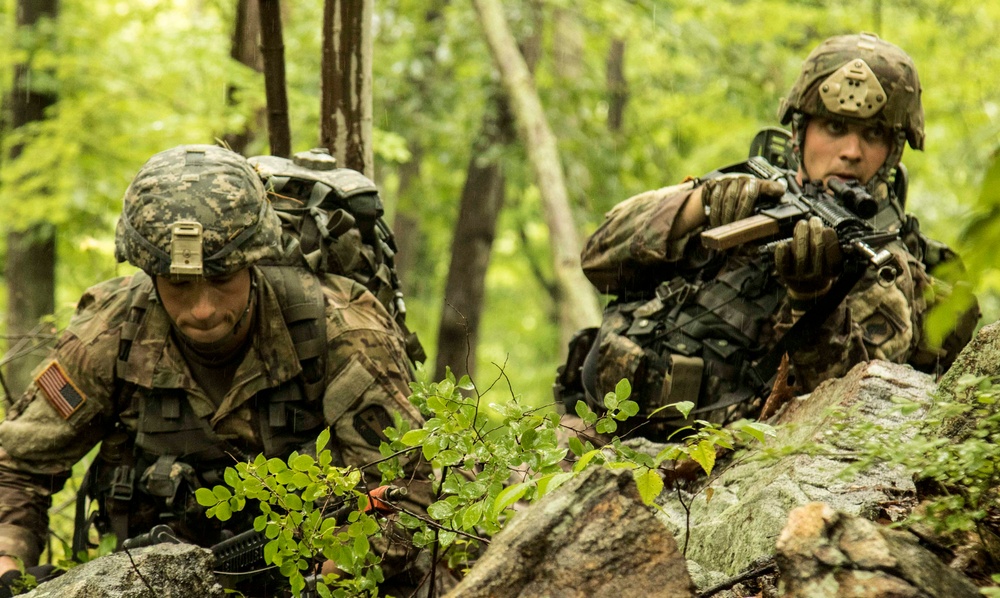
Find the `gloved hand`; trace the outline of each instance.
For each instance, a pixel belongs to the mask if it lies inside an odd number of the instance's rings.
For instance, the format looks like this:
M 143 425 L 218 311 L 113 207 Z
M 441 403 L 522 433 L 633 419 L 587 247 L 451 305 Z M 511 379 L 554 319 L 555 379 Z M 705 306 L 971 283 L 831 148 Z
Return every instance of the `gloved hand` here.
M 785 190 L 782 184 L 777 181 L 762 179 L 743 174 L 727 174 L 704 182 L 702 186 L 702 201 L 709 219 L 710 228 L 725 225 L 750 216 L 759 198 L 763 196 L 778 198 L 782 196 Z
M 11 570 L 0 576 L 0 598 L 12 598 L 14 586 L 16 581 L 20 579 L 22 575 L 20 571 L 16 570 Z
M 7 572 L 0 576 L 0 598 L 12 598 L 15 590 L 24 591 L 21 581 L 24 576 L 20 571 L 15 569 Z M 48 564 L 25 568 L 25 573 L 35 577 L 35 584 L 39 584 L 52 578 L 63 571 L 57 569 L 54 565 Z
M 788 294 L 791 299 L 801 301 L 814 299 L 825 294 L 830 288 L 834 279 L 841 273 L 843 260 L 836 231 L 825 226 L 820 218 L 814 216 L 807 221 L 801 220 L 797 222 L 793 232 L 793 237 L 778 244 L 775 250 L 775 264 L 778 276 L 788 289 Z

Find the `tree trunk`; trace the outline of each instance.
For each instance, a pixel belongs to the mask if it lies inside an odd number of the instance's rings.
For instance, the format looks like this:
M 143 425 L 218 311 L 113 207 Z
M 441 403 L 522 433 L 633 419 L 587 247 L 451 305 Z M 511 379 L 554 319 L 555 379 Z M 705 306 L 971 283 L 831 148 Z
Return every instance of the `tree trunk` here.
M 280 0 L 259 0 L 261 45 L 265 78 L 265 88 L 267 103 L 269 142 L 272 155 L 288 158 L 291 154 L 291 146 L 284 58 L 284 50 Z
M 554 61 L 556 74 L 562 79 L 571 81 L 581 77 L 583 70 L 582 58 L 584 54 L 584 33 L 576 12 L 562 8 L 557 8 L 554 12 L 553 24 L 554 36 Z
M 55 299 L 55 230 L 48 223 L 38 223 L 23 230 L 8 230 L 5 275 L 8 285 L 7 327 L 9 364 L 5 378 L 7 388 L 14 399 L 29 385 L 31 372 L 44 356 L 52 342 L 51 334 L 41 334 L 42 328 L 47 326 L 42 319 L 54 313 Z M 45 118 L 45 111 L 57 101 L 55 94 L 33 90 L 30 86 L 32 67 L 30 54 L 28 59 L 15 67 L 14 81 L 7 104 L 11 107 L 10 128 L 16 129 L 26 124 Z M 17 8 L 17 24 L 23 40 L 25 30 L 33 27 L 42 19 L 55 19 L 58 11 L 58 0 L 19 0 Z M 10 149 L 9 159 L 16 160 L 21 153 L 22 147 L 15 146 Z M 54 45 L 54 40 L 49 40 L 49 46 Z
M 608 97 L 608 108 L 607 125 L 610 132 L 618 133 L 622 130 L 624 113 L 628 98 L 628 88 L 624 73 L 625 41 L 620 38 L 612 39 L 608 53 L 607 62 L 606 78 Z
M 238 0 L 231 49 L 231 57 L 235 60 L 258 72 L 263 72 L 264 66 L 263 58 L 259 43 L 261 28 L 260 8 L 259 0 Z M 243 155 L 256 127 L 249 124 L 242 131 L 226 133 L 223 139 L 226 145 L 235 152 Z M 227 100 L 230 105 L 235 105 L 236 101 L 235 97 L 239 90 L 236 86 L 230 85 L 227 90 Z M 259 110 L 255 119 L 256 123 L 260 123 L 262 114 Z
M 598 324 L 602 317 L 594 289 L 583 275 L 580 265 L 580 242 L 575 228 L 555 138 L 548 124 L 530 73 L 509 29 L 498 2 L 494 0 L 474 0 L 488 43 L 499 71 L 502 83 L 508 95 L 522 141 L 526 148 L 542 199 L 549 235 L 560 302 L 560 327 L 563 347 L 576 330 Z
M 323 24 L 323 49 L 321 73 L 322 83 L 320 144 L 328 149 L 341 166 L 357 170 L 371 178 L 374 174 L 372 142 L 372 56 L 373 52 L 372 23 L 374 0 L 326 0 Z
M 474 377 L 480 320 L 485 293 L 485 281 L 499 214 L 503 204 L 505 179 L 503 165 L 498 155 L 487 162 L 482 156 L 491 155 L 490 148 L 511 142 L 512 123 L 505 97 L 495 97 L 492 103 L 492 109 L 485 114 L 479 136 L 471 154 L 452 243 L 451 257 L 439 330 L 435 379 L 442 380 L 449 365 L 457 378 L 467 374 Z

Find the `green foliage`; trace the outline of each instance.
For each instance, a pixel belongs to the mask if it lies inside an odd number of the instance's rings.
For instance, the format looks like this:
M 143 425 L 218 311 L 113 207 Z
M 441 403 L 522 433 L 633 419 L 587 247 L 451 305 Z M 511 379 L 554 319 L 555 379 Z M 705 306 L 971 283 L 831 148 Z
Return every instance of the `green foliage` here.
M 560 416 L 523 403 L 516 398 L 483 404 L 492 387 L 481 393 L 467 376 L 458 381 L 450 371 L 444 381 L 430 383 L 428 371 L 420 366 L 410 400 L 425 414 L 426 422 L 422 428 L 410 429 L 397 417 L 396 426 L 385 429 L 388 440 L 379 447 L 384 458 L 377 463 L 384 485 L 404 477 L 399 456 L 419 451 L 433 468 L 434 499 L 423 514 L 401 510 L 398 522 L 410 530 L 414 546 L 432 549 L 455 568 L 467 565 L 515 513 L 519 504 L 534 502 L 594 465 L 631 470 L 643 503 L 652 506 L 665 487 L 659 469 L 692 458 L 710 475 L 715 464 L 716 446 L 730 448 L 743 439 L 761 440 L 774 432 L 766 425 L 748 422 L 731 431 L 700 420 L 685 430 L 688 434 L 683 443 L 669 445 L 655 457 L 635 450 L 616 438 L 601 448 L 570 435 L 567 448 L 559 443 Z M 252 501 L 260 510 L 253 527 L 270 539 L 264 550 L 266 562 L 279 566 L 297 596 L 303 590 L 306 575 L 318 560 L 331 559 L 344 574 L 316 582 L 321 595 L 370 595 L 382 579 L 377 552 L 371 549 L 371 539 L 381 537 L 381 527 L 375 516 L 365 513 L 367 499 L 360 469 L 334 467 L 327 445 L 331 435 L 327 429 L 318 437 L 316 456 L 294 453 L 284 460 L 259 456 L 251 463 L 240 463 L 224 472 L 227 486 L 197 489 L 196 498 L 210 516 L 226 521 Z M 632 386 L 624 379 L 605 398 L 606 412 L 599 416 L 580 401 L 576 411 L 587 424 L 607 430 L 638 412 L 638 405 L 629 399 Z M 357 506 L 339 523 L 329 517 L 330 509 L 355 502 Z M 693 406 L 679 403 L 685 417 Z
M 369 498 L 357 488 L 363 479 L 360 469 L 332 466 L 333 457 L 328 447 L 330 431 L 325 429 L 316 440 L 316 456 L 294 452 L 285 460 L 260 456 L 250 463 L 239 463 L 233 468 L 226 468 L 224 476 L 227 486 L 197 489 L 196 496 L 198 503 L 207 508 L 206 515 L 227 522 L 233 513 L 243 510 L 248 500 L 255 501 L 260 513 L 254 520 L 254 529 L 270 539 L 264 548 L 265 561 L 276 566 L 287 577 L 294 595 L 299 596 L 306 586 L 306 577 L 311 571 L 316 560 L 326 559 L 334 562 L 343 574 L 331 574 L 316 582 L 317 591 L 323 596 L 351 596 L 371 593 L 383 578 L 376 551 L 372 550 L 370 538 L 379 537 L 381 529 L 376 519 L 365 511 Z M 333 510 L 349 504 L 357 505 L 343 521 L 327 516 Z
M 837 447 L 854 447 L 856 461 L 844 475 L 878 464 L 901 466 L 929 485 L 933 492 L 921 510 L 912 514 L 907 523 L 921 522 L 945 533 L 977 530 L 987 517 L 997 517 L 998 493 L 1000 486 L 1000 453 L 996 449 L 1000 436 L 1000 389 L 994 378 L 966 374 L 959 379 L 955 401 L 938 400 L 929 405 L 898 399 L 898 408 L 903 415 L 910 415 L 922 409 L 926 410 L 915 424 L 890 429 L 871 423 L 858 423 L 853 420 L 842 419 L 834 428 L 836 433 L 832 441 Z M 968 431 L 954 440 L 942 435 L 942 426 L 953 426 L 957 421 L 969 424 Z

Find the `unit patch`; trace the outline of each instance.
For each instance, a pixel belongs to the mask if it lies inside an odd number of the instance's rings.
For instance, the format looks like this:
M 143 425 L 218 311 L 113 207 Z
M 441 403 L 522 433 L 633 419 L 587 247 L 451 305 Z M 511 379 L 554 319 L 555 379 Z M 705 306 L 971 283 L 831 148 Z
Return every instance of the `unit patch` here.
M 388 439 L 384 433 L 384 428 L 394 425 L 392 419 L 386 409 L 378 405 L 371 405 L 356 414 L 353 420 L 353 424 L 355 429 L 367 443 L 374 447 L 379 447 L 382 441 L 388 442 Z
M 46 398 L 53 407 L 64 419 L 68 419 L 86 401 L 86 397 L 72 381 L 57 361 L 53 361 L 35 378 L 35 382 Z

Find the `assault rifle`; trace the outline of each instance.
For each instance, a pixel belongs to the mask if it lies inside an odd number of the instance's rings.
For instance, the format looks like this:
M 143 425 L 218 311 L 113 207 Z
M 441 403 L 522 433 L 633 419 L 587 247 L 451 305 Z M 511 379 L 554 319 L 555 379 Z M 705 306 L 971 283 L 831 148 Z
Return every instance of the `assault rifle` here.
M 830 180 L 829 187 L 833 194 L 817 193 L 813 196 L 804 193 L 790 172 L 778 169 L 761 156 L 753 156 L 746 161 L 714 171 L 705 178 L 712 178 L 732 173 L 750 174 L 759 178 L 781 182 L 787 191 L 777 201 L 758 204 L 755 215 L 738 221 L 704 231 L 701 235 L 702 244 L 709 249 L 724 250 L 757 240 L 774 237 L 789 238 L 797 220 L 819 216 L 825 225 L 835 230 L 847 261 L 862 261 L 877 272 L 884 281 L 891 282 L 897 274 L 891 264 L 892 256 L 886 249 L 877 249 L 897 238 L 899 233 L 877 230 L 866 220 L 875 216 L 878 210 L 878 203 L 858 181 L 842 181 L 835 178 Z M 763 253 L 772 254 L 776 243 L 768 243 L 761 248 Z
M 214 572 L 223 588 L 234 589 L 237 585 L 270 574 L 275 584 L 287 586 L 287 581 L 274 576 L 277 568 L 267 563 L 264 558 L 264 547 L 270 540 L 263 531 L 259 532 L 251 528 L 209 547 L 215 560 Z M 368 493 L 368 504 L 364 512 L 392 513 L 398 510 L 390 503 L 407 495 L 407 488 L 392 486 L 379 486 Z M 168 525 L 161 524 L 153 527 L 150 531 L 125 540 L 122 544 L 122 550 L 130 550 L 162 543 L 183 543 Z M 332 519 L 339 525 L 345 522 L 349 514 L 357 508 L 355 500 L 347 500 L 332 511 L 323 516 L 327 519 Z M 303 598 L 318 596 L 315 592 L 315 586 L 318 576 L 306 577 L 307 585 L 302 594 Z M 258 590 L 261 584 L 255 584 Z

